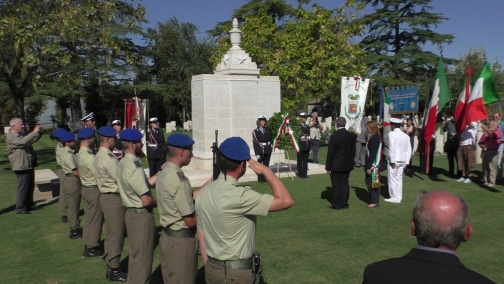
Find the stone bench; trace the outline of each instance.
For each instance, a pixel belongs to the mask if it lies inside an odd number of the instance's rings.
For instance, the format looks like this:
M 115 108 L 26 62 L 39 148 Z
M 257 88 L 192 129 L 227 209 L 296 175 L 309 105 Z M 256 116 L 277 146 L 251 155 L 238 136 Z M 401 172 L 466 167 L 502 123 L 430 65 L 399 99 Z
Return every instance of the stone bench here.
M 54 197 L 59 196 L 59 179 L 57 175 L 53 171 L 49 169 L 42 169 L 40 170 L 35 170 L 35 182 L 34 201 L 42 200 L 41 201 L 52 199 Z

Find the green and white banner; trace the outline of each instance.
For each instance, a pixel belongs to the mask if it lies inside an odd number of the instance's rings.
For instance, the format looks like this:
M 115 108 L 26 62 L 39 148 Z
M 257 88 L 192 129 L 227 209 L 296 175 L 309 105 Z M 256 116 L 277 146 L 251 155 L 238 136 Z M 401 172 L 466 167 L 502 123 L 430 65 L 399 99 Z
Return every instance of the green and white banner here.
M 341 86 L 341 105 L 340 116 L 345 117 L 347 121 L 346 126 L 347 130 L 358 134 L 362 131 L 366 131 L 365 129 L 361 129 L 360 124 L 362 118 L 365 105 L 367 92 L 370 81 L 369 79 L 364 79 L 358 76 L 352 77 L 342 77 Z

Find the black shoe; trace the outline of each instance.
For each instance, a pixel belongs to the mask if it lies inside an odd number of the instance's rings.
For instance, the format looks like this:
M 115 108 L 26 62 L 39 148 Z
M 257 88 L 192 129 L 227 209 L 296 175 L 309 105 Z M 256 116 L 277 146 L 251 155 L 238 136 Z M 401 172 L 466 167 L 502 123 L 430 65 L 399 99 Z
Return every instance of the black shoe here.
M 328 206 L 329 209 L 337 210 L 341 210 L 341 208 L 335 208 L 331 206 Z
M 107 268 L 106 277 L 109 281 L 126 282 L 127 282 L 127 275 L 122 271 L 118 268 L 115 269 Z
M 74 229 L 76 230 L 72 230 L 71 229 L 69 238 L 72 239 L 82 239 L 82 234 L 80 230 L 81 229 Z
M 62 222 L 64 223 L 68 223 L 68 220 L 67 216 L 62 216 Z
M 84 245 L 84 249 L 83 256 L 86 257 L 100 257 L 104 255 L 104 252 L 97 247 L 92 248 L 88 248 L 85 246 Z
M 20 210 L 22 211 L 17 211 L 17 215 L 18 214 L 24 215 L 31 214 L 29 211 L 25 210 Z
M 349 207 L 349 205 L 347 204 L 345 205 L 344 206 L 343 204 L 342 209 L 348 209 Z

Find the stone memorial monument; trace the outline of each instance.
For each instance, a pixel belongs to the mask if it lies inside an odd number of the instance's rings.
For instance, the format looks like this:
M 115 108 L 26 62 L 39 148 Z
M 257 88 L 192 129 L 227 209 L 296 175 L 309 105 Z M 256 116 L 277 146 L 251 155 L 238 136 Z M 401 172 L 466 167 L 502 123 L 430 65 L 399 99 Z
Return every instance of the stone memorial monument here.
M 251 154 L 253 157 L 252 132 L 256 127 L 257 116 L 263 115 L 269 118 L 274 113 L 280 111 L 280 79 L 276 76 L 261 76 L 256 64 L 240 46 L 241 38 L 241 32 L 238 28 L 238 21 L 233 19 L 233 28 L 230 32 L 232 48 L 224 55 L 213 74 L 205 74 L 193 76 L 191 83 L 193 138 L 196 142 L 193 148 L 193 157 L 191 166 L 199 170 L 212 171 L 212 143 L 216 141 L 215 130 L 218 130 L 218 144 L 228 137 L 240 136 L 247 142 L 252 150 Z M 272 156 L 271 164 L 279 161 L 278 156 Z M 281 152 L 283 162 L 283 152 Z

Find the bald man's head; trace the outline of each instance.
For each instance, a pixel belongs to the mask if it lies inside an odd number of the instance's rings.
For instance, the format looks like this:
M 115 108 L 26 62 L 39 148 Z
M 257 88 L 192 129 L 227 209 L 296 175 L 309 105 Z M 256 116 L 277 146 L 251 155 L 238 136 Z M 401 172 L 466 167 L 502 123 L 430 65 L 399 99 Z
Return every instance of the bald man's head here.
M 437 190 L 428 193 L 424 191 L 418 195 L 413 208 L 413 234 L 417 236 L 418 244 L 424 246 L 437 248 L 444 247 L 456 250 L 462 241 L 467 241 L 472 232 L 472 228 L 468 222 L 468 207 L 465 200 L 449 192 L 441 190 Z

